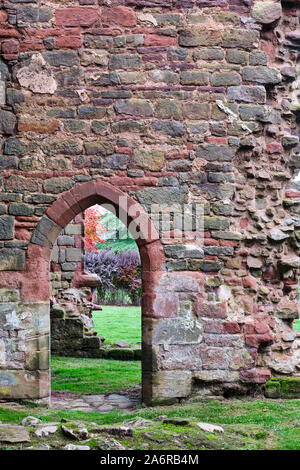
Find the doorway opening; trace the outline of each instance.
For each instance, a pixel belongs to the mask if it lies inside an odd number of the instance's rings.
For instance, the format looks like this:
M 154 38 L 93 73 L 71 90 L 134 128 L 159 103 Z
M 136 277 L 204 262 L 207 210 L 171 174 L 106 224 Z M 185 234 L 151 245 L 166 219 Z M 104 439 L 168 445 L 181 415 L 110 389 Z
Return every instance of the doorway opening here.
M 174 394 L 182 396 L 178 388 L 174 391 L 165 386 L 165 376 L 170 375 L 168 371 L 160 371 L 156 358 L 156 347 L 153 343 L 154 327 L 158 318 L 162 319 L 169 316 L 168 306 L 157 302 L 162 280 L 166 274 L 166 263 L 163 247 L 156 229 L 149 216 L 141 206 L 125 192 L 102 180 L 95 180 L 76 184 L 70 190 L 63 193 L 47 210 L 34 229 L 28 249 L 27 271 L 22 292 L 26 293 L 28 301 L 34 301 L 39 309 L 44 308 L 43 338 L 35 343 L 37 357 L 48 353 L 49 344 L 59 347 L 62 336 L 50 334 L 50 303 L 53 321 L 62 320 L 65 314 L 64 309 L 60 308 L 50 295 L 50 273 L 55 282 L 62 282 L 56 275 L 59 271 L 63 275 L 63 283 L 70 282 L 69 275 L 76 288 L 99 286 L 99 279 L 92 273 L 86 273 L 82 253 L 83 233 L 74 233 L 74 245 L 68 247 L 68 239 L 59 237 L 70 236 L 62 231 L 72 222 L 79 223 L 77 217 L 82 217 L 82 213 L 91 206 L 109 204 L 114 208 L 116 216 L 123 221 L 134 239 L 139 249 L 141 264 L 142 286 L 141 291 L 142 295 L 141 310 L 142 322 L 141 347 L 142 391 L 142 402 L 148 406 L 158 400 Z M 42 363 L 35 385 L 35 398 L 48 398 L 50 394 L 50 365 L 47 360 L 47 364 Z M 65 248 L 64 263 L 74 263 L 76 267 L 72 275 L 67 270 L 68 264 L 62 270 L 58 263 L 59 257 L 59 247 Z M 97 342 L 97 351 L 101 339 L 97 335 L 97 331 L 84 337 L 85 346 Z M 87 308 L 86 301 L 94 302 L 91 296 L 83 302 L 80 295 L 75 307 L 79 310 Z M 31 292 L 32 279 L 37 279 L 37 274 L 41 282 L 34 282 L 35 290 Z M 76 336 L 79 343 L 84 328 L 81 323 L 80 337 Z M 78 317 L 73 319 L 73 327 L 78 326 Z M 56 252 L 56 257 L 51 263 L 51 255 Z M 70 334 L 70 328 L 65 328 L 66 333 Z M 175 378 L 179 382 L 179 374 L 175 374 Z M 71 302 L 73 311 L 75 304 Z M 76 269 L 79 264 L 81 270 Z M 63 284 L 64 289 L 68 284 Z M 66 357 L 72 357 L 69 353 Z M 77 346 L 74 350 L 79 351 Z M 63 299 L 68 303 L 68 299 Z
M 103 413 L 121 409 L 131 411 L 141 402 L 141 296 L 142 292 L 141 263 L 138 246 L 126 227 L 114 213 L 100 205 L 93 205 L 78 215 L 63 229 L 52 248 L 51 263 L 51 308 L 50 312 L 51 330 L 51 383 L 52 387 L 51 406 L 57 409 L 76 409 Z

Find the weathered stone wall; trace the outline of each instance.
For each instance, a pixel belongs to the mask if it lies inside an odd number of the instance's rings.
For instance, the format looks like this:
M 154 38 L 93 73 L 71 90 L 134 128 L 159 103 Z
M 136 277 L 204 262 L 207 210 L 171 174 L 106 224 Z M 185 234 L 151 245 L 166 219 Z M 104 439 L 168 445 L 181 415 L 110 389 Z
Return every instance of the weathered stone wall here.
M 205 208 L 205 237 L 203 249 L 190 249 L 188 240 L 166 237 L 162 229 L 159 236 L 140 244 L 143 267 L 143 391 L 146 402 L 182 398 L 190 394 L 193 386 L 213 388 L 216 393 L 243 391 L 262 383 L 273 374 L 299 374 L 299 360 L 292 323 L 298 316 L 297 287 L 299 230 L 298 203 L 299 191 L 291 180 L 300 162 L 297 151 L 298 139 L 291 102 L 296 111 L 299 104 L 296 64 L 299 44 L 298 1 L 205 0 L 43 1 L 13 1 L 2 1 L 0 32 L 1 45 L 0 128 L 2 136 L 0 211 L 0 287 L 19 292 L 20 300 L 10 302 L 4 294 L 0 320 L 1 363 L 0 394 L 9 398 L 23 397 L 20 377 L 30 377 L 26 356 L 33 349 L 40 358 L 44 347 L 38 345 L 47 332 L 37 330 L 33 348 L 25 319 L 34 307 L 25 307 L 30 302 L 44 306 L 49 298 L 49 265 L 50 249 L 61 231 L 82 210 L 96 202 L 114 201 L 118 190 L 136 200 L 147 210 L 151 203 L 167 204 L 203 203 Z M 26 396 L 47 396 L 47 378 L 38 380 L 44 369 L 36 364 L 33 384 Z M 10 320 L 10 311 L 15 311 L 23 329 Z M 13 358 L 19 343 L 18 362 Z M 12 340 L 20 334 L 20 343 Z
M 74 274 L 78 269 L 80 273 L 82 269 L 83 251 L 83 235 L 84 226 L 81 221 L 82 217 L 80 213 L 73 221 L 64 228 L 58 237 L 52 249 L 51 256 L 51 296 L 54 297 L 59 298 L 62 292 L 73 287 Z
M 50 317 L 51 353 L 57 356 L 86 357 L 105 357 L 105 353 L 100 350 L 104 338 L 98 337 L 96 332 L 92 330 L 94 323 L 92 317 L 92 311 L 97 307 L 94 303 L 94 292 L 97 287 L 89 287 L 96 284 L 96 279 L 85 273 L 84 264 L 84 213 L 80 213 L 63 229 L 55 242 L 51 251 L 50 266 Z

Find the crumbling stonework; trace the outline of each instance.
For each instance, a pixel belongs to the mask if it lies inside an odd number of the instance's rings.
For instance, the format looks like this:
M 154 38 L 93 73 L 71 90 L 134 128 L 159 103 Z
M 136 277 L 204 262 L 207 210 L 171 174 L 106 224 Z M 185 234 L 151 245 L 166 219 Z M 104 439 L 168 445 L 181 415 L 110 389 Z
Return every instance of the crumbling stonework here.
M 77 289 L 70 289 L 63 291 L 62 297 L 58 303 L 51 303 L 50 314 L 51 353 L 56 356 L 71 357 L 113 359 L 124 360 L 141 360 L 141 344 L 129 344 L 125 342 L 117 342 L 113 344 L 105 343 L 106 338 L 97 335 L 96 331 L 92 330 L 94 323 L 92 319 L 84 314 L 80 308 L 82 304 L 82 300 L 76 303 L 76 298 L 84 296 L 84 292 Z M 87 308 L 85 300 L 84 307 Z
M 74 295 L 79 294 L 78 290 L 74 292 L 70 289 L 65 292 L 65 297 L 69 293 L 70 300 L 58 303 L 53 303 L 50 310 L 50 317 L 51 323 L 50 327 L 51 335 L 51 353 L 60 356 L 83 357 L 101 357 L 99 350 L 102 343 L 103 338 L 98 337 L 96 332 L 91 331 L 92 324 L 90 318 L 78 311 L 74 299 Z
M 299 375 L 300 363 L 296 335 L 292 327 L 293 320 L 298 317 L 297 282 L 299 267 L 299 186 L 292 180 L 300 165 L 296 122 L 299 105 L 297 60 L 299 41 L 298 1 L 207 0 L 71 0 L 67 2 L 35 1 L 30 2 L 3 1 L 0 16 L 1 61 L 0 66 L 0 130 L 2 137 L 0 209 L 0 284 L 1 290 L 0 339 L 0 395 L 7 398 L 48 397 L 47 336 L 49 332 L 49 269 L 50 251 L 60 233 L 74 217 L 93 204 L 109 202 L 118 207 L 118 195 L 125 195 L 131 207 L 134 200 L 140 204 L 142 217 L 158 228 L 159 214 L 145 215 L 151 205 L 174 204 L 179 210 L 185 203 L 202 203 L 204 207 L 204 246 L 194 248 L 188 238 L 180 239 L 175 223 L 173 237 L 167 236 L 163 228 L 150 237 L 138 238 L 143 270 L 143 398 L 145 402 L 172 401 L 187 397 L 196 389 L 200 393 L 212 388 L 215 393 L 247 392 L 274 375 L 288 374 Z M 34 320 L 38 315 L 48 321 L 43 327 Z
M 84 214 L 80 213 L 63 229 L 55 242 L 51 252 L 51 296 L 54 303 L 60 303 L 68 300 L 73 302 L 78 312 L 88 317 L 91 317 L 93 309 L 101 309 L 101 307 L 95 304 L 95 291 L 99 283 L 97 276 L 86 272 L 84 262 L 85 245 L 84 238 Z
M 51 351 L 53 355 L 80 357 L 103 357 L 104 355 L 99 349 L 105 338 L 98 337 L 96 332 L 92 330 L 94 323 L 92 317 L 93 310 L 101 310 L 102 306 L 95 304 L 96 295 L 96 288 L 100 283 L 96 276 L 85 272 L 84 259 L 85 248 L 84 235 L 84 213 L 79 213 L 62 231 L 55 242 L 51 252 L 50 277 L 51 281 L 50 290 Z

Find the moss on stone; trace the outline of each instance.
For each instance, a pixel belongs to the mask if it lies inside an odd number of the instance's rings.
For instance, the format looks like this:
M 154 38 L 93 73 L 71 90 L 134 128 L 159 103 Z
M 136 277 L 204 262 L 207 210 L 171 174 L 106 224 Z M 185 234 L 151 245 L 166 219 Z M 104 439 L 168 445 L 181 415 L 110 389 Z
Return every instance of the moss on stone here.
M 269 398 L 300 398 L 300 377 L 272 377 L 265 385 L 265 396 Z

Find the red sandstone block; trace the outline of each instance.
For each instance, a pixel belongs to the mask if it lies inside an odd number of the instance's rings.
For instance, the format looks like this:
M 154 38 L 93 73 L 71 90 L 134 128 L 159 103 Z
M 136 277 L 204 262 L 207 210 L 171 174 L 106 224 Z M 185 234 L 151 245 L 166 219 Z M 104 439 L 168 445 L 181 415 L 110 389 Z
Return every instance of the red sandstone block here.
M 277 153 L 281 153 L 283 152 L 283 148 L 281 144 L 277 142 L 275 142 L 268 144 L 266 147 L 268 153 L 271 154 Z
M 257 282 L 255 278 L 251 276 L 247 276 L 243 278 L 242 279 L 243 287 L 246 288 L 248 288 L 256 291 L 258 288 Z
M 234 276 L 230 277 L 226 277 L 226 284 L 231 285 L 242 285 L 242 281 L 241 278 Z
M 128 227 L 131 233 L 136 240 L 140 248 L 140 254 L 143 249 L 145 256 L 144 262 L 146 270 L 162 270 L 164 259 L 162 248 L 160 243 L 156 245 L 150 243 L 159 239 L 157 232 L 148 215 L 149 214 L 144 213 L 142 207 L 139 211 L 139 206 L 135 204 L 128 210 L 128 219 L 130 223 Z
M 164 153 L 165 158 L 168 159 L 185 159 L 189 157 L 189 152 L 187 151 L 180 151 L 177 150 L 173 151 L 168 151 Z
M 136 15 L 133 9 L 128 7 L 122 6 L 117 6 L 110 8 L 105 8 L 102 10 L 101 17 L 102 22 L 110 24 L 111 23 L 119 24 L 126 27 L 136 26 Z
M 19 56 L 17 55 L 19 54 L 2 54 L 3 59 L 7 61 L 13 60 L 17 60 Z
M 35 228 L 37 224 L 36 223 L 20 222 L 16 222 L 15 225 L 16 230 L 17 228 L 21 229 L 22 228 L 28 229 Z
M 208 137 L 204 140 L 206 140 L 206 142 L 210 143 L 223 144 L 227 144 L 227 138 L 225 137 L 215 137 L 211 136 L 213 137 Z
M 243 228 L 247 228 L 248 226 L 249 221 L 248 220 L 247 218 L 243 218 L 241 219 L 240 220 L 240 227 Z
M 224 322 L 219 322 L 215 321 L 211 320 L 213 321 L 206 321 L 204 325 L 204 333 L 208 333 L 221 334 L 224 332 Z
M 20 33 L 13 28 L 0 28 L 0 38 L 3 37 L 19 38 L 21 36 Z
M 204 369 L 224 369 L 224 370 L 228 369 L 229 363 L 228 355 L 224 354 L 224 349 L 219 347 L 208 347 L 204 346 L 204 347 L 200 346 L 201 354 L 202 365 Z
M 204 242 L 204 246 L 218 246 L 218 244 L 219 244 L 217 240 L 209 238 L 205 238 L 203 244 Z
M 253 312 L 256 316 L 260 311 L 260 306 L 257 304 L 256 303 L 253 307 Z
M 146 243 L 139 246 L 140 250 L 140 254 L 142 261 L 142 265 L 145 270 L 153 273 L 156 272 L 160 272 L 164 271 L 165 267 L 165 258 L 163 248 L 161 244 L 155 229 L 154 229 L 151 237 L 151 234 L 146 241 L 150 241 L 150 243 Z M 151 243 L 151 239 L 154 241 Z
M 195 306 L 197 316 L 202 317 L 224 318 L 228 317 L 227 316 L 227 304 L 224 302 L 204 302 L 202 298 L 198 298 L 196 303 Z
M 19 222 L 35 223 L 39 222 L 40 218 L 41 217 L 31 216 L 16 216 L 15 219 L 15 225 L 17 226 Z
M 47 247 L 44 247 L 34 244 L 29 243 L 28 248 L 27 254 L 28 262 L 28 277 L 32 276 L 33 278 L 37 277 L 38 278 L 41 273 L 41 278 L 48 278 L 49 272 L 49 267 L 48 265 L 51 253 L 51 248 Z M 38 265 L 41 268 L 40 273 L 36 268 Z
M 142 296 L 142 303 L 143 317 L 155 318 L 155 314 L 153 308 L 153 303 L 155 298 L 155 294 L 151 293 L 152 294 L 144 293 Z
M 61 270 L 61 265 L 57 263 L 53 262 L 51 262 L 51 272 L 60 272 Z
M 8 17 L 8 15 L 6 11 L 0 11 L 0 23 L 3 23 L 7 21 Z
M 235 247 L 239 245 L 239 242 L 237 242 L 229 240 L 220 240 L 220 246 L 229 247 Z
M 79 204 L 74 198 L 73 193 L 72 195 L 71 191 L 67 191 L 61 195 L 63 199 L 75 214 L 77 214 L 75 217 L 75 223 L 83 223 L 82 215 L 81 212 L 81 208 Z
M 145 293 L 146 294 L 152 295 L 156 294 L 156 290 L 160 283 L 163 275 L 166 274 L 162 271 L 150 271 L 142 270 L 142 273 L 143 289 Z
M 80 235 L 75 235 L 74 238 L 75 245 L 73 245 L 77 248 L 83 248 L 84 244 L 84 237 L 83 237 Z
M 245 325 L 245 330 L 246 334 L 262 334 L 269 333 L 269 330 L 266 324 L 262 322 L 256 321 L 254 323 L 248 324 Z
M 289 198 L 296 198 L 300 197 L 300 191 L 297 191 L 289 190 L 285 192 L 286 197 Z
M 31 120 L 25 119 L 27 120 L 19 121 L 18 126 L 18 130 L 21 132 L 34 132 L 44 134 L 50 134 L 54 132 L 58 129 L 59 125 L 58 121 L 56 120 L 41 121 L 35 120 Z
M 15 237 L 17 240 L 26 241 L 30 241 L 32 233 L 31 231 L 21 228 L 15 230 Z
M 86 34 L 110 36 L 116 36 L 121 34 L 122 32 L 120 28 L 102 28 L 94 27 L 96 28 L 87 29 L 85 32 Z
M 158 178 L 168 176 L 178 176 L 178 173 L 169 171 L 162 171 L 158 172 L 150 171 L 145 171 L 145 175 L 148 176 Z M 152 178 L 153 180 L 155 179 L 153 178 Z
M 287 279 L 282 282 L 286 285 L 294 285 L 298 284 L 298 282 L 295 278 L 294 280 L 292 279 Z
M 177 295 L 172 292 L 165 292 L 164 294 L 160 294 L 156 295 L 153 299 L 153 318 L 164 318 L 177 317 L 179 308 L 179 304 Z
M 131 148 L 125 147 L 119 147 L 118 149 L 117 147 L 117 152 L 120 153 L 128 155 L 132 155 L 133 154 L 133 150 Z
M 110 202 L 118 207 L 121 203 L 126 205 L 126 209 L 131 205 L 136 202 L 128 196 L 119 189 L 114 186 L 118 185 L 112 185 L 99 180 L 94 182 L 94 188 L 95 194 L 100 196 L 105 202 Z M 121 185 L 125 178 L 128 182 L 129 186 L 131 182 L 131 178 L 126 178 L 116 177 L 116 181 L 118 179 Z M 127 184 L 127 181 L 124 183 Z
M 273 340 L 274 340 L 273 336 L 269 333 L 265 334 L 259 334 L 245 335 L 245 343 L 247 346 L 251 346 L 256 348 L 260 348 L 258 347 L 263 344 L 264 345 L 272 344 Z
M 258 369 L 254 368 L 241 372 L 240 376 L 242 381 L 248 383 L 264 383 L 271 378 L 271 373 L 269 370 L 265 369 Z
M 10 288 L 14 288 L 19 289 L 22 281 L 23 273 L 5 271 L 1 271 L 3 272 L 0 272 L 0 287 L 3 288 L 5 287 Z
M 30 28 L 26 29 L 26 34 L 31 37 L 38 38 L 44 38 L 62 36 L 67 35 L 65 34 L 72 36 L 78 36 L 82 33 L 80 27 L 71 27 L 69 28 L 52 28 L 38 29 Z
M 270 41 L 272 40 L 266 40 L 261 42 L 261 48 L 264 53 L 265 51 L 269 58 L 269 62 L 272 63 L 275 59 L 277 52 L 277 47 Z M 266 36 L 265 39 L 267 39 Z M 271 33 L 271 30 L 270 31 Z
M 133 185 L 135 184 L 135 181 L 128 177 L 122 177 L 117 176 L 109 178 L 109 182 L 114 186 L 116 186 Z
M 224 333 L 232 334 L 236 334 L 241 332 L 241 329 L 238 323 L 233 321 L 234 322 L 225 322 L 223 323 Z
M 69 48 L 76 49 L 81 47 L 83 42 L 83 38 L 82 37 L 74 36 L 61 36 L 56 38 L 55 39 L 55 46 L 58 48 Z
M 73 199 L 80 207 L 82 211 L 93 205 L 97 203 L 100 204 L 107 201 L 105 201 L 98 195 L 94 180 L 93 182 L 83 183 L 76 184 L 70 191 L 70 195 Z
M 140 27 L 136 27 L 132 32 L 132 33 L 137 34 L 153 34 L 157 33 L 156 29 L 154 28 Z
M 46 212 L 47 217 L 49 218 L 61 227 L 65 227 L 75 216 L 76 215 L 74 212 L 67 203 L 61 196 L 60 198 L 55 201 L 48 209 Z
M 20 51 L 23 52 L 31 51 L 44 50 L 44 45 L 41 39 L 26 39 L 22 41 L 20 45 Z
M 149 35 L 145 35 L 144 44 L 144 46 L 171 46 L 176 45 L 178 41 L 177 38 L 175 38 L 167 36 L 163 36 L 155 34 L 151 34 Z
M 77 214 L 74 220 L 75 224 L 83 224 L 84 222 L 84 220 L 83 213 L 81 212 Z M 65 196 L 68 195 L 69 191 L 68 190 L 65 194 L 64 192 L 63 198 L 66 200 L 67 200 Z M 71 204 L 68 205 L 72 206 Z
M 132 185 L 136 185 L 141 187 L 146 186 L 151 186 L 149 187 L 156 186 L 157 186 L 158 182 L 157 178 L 153 177 L 145 177 L 141 178 L 134 178 L 131 182 Z M 162 174 L 161 175 L 162 177 Z
M 98 18 L 98 10 L 94 8 L 86 7 L 72 7 L 66 8 L 57 9 L 55 13 L 57 26 L 91 26 Z
M 5 40 L 2 42 L 2 46 L 1 48 L 3 53 L 6 54 L 15 54 L 19 52 L 19 41 L 18 41 L 15 39 L 8 39 L 10 40 Z
M 22 280 L 21 289 L 21 300 L 24 302 L 45 302 L 49 301 L 50 293 L 50 282 L 49 278 L 41 275 L 39 278 L 35 278 L 32 276 L 33 272 L 29 272 L 27 276 Z M 35 269 L 41 269 L 38 265 Z

